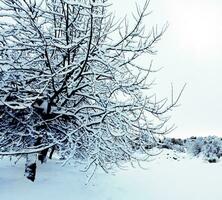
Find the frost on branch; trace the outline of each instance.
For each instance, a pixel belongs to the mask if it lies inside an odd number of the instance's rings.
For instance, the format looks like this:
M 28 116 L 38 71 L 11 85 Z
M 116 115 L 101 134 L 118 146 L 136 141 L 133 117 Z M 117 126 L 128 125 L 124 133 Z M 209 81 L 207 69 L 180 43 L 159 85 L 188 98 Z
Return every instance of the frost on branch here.
M 149 150 L 148 146 L 154 144 L 156 135 L 171 131 L 164 126 L 168 120 L 168 113 L 177 103 L 180 95 L 169 104 L 166 100 L 156 100 L 155 95 L 145 92 L 153 85 L 147 79 L 152 71 L 151 65 L 141 66 L 137 64 L 138 58 L 144 55 L 150 55 L 155 53 L 154 45 L 160 40 L 165 28 L 159 31 L 155 28 L 147 35 L 142 21 L 147 14 L 148 0 L 143 8 L 137 7 L 134 17 L 134 26 L 130 26 L 126 21 L 116 23 L 113 15 L 108 12 L 109 4 L 108 0 L 44 0 L 40 1 L 32 0 L 2 0 L 0 6 L 0 150 L 2 155 L 16 155 L 37 154 L 42 162 L 46 160 L 47 151 L 56 152 L 68 161 L 72 159 L 86 160 L 90 167 L 93 163 L 106 169 L 111 165 L 123 160 L 129 160 L 138 159 L 134 155 L 135 147 L 145 153 Z

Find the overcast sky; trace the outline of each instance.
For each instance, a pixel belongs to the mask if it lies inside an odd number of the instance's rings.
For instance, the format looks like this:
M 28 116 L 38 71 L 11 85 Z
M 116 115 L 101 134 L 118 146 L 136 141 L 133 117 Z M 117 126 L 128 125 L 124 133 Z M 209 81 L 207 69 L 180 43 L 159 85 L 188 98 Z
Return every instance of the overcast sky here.
M 171 81 L 174 85 L 177 92 L 187 82 L 187 86 L 181 99 L 181 106 L 173 112 L 171 122 L 176 124 L 178 128 L 170 136 L 179 137 L 185 137 L 193 135 L 222 135 L 222 69 L 222 0 L 151 0 L 149 9 L 153 11 L 152 15 L 146 18 L 145 22 L 148 28 L 153 24 L 163 25 L 164 23 L 169 22 L 170 26 L 162 39 L 157 46 L 158 54 L 154 59 L 154 65 L 157 67 L 164 67 L 161 71 L 156 74 L 157 90 L 161 96 L 166 95 L 170 96 L 170 87 Z M 136 0 L 112 0 L 113 7 L 116 11 L 117 16 L 121 16 L 134 10 Z M 138 4 L 142 5 L 145 0 L 137 0 Z

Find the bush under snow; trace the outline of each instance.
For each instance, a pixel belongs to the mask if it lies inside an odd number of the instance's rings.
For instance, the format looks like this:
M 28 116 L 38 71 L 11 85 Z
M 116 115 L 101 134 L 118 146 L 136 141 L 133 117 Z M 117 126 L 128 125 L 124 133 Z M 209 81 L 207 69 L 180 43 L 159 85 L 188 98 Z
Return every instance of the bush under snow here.
M 204 159 L 212 163 L 213 162 L 217 162 L 217 161 L 222 155 L 222 139 L 218 137 L 214 136 L 210 136 L 206 137 L 193 137 L 186 139 L 182 140 L 182 139 L 169 138 L 165 138 L 160 144 L 160 148 L 165 148 L 175 150 L 181 152 L 186 152 L 194 156 L 202 157 Z

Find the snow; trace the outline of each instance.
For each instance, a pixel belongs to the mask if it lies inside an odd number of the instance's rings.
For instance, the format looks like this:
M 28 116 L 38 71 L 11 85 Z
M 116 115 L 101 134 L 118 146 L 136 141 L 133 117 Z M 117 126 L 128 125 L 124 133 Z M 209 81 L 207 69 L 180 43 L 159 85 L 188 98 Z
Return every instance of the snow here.
M 24 166 L 22 162 L 19 162 L 15 165 L 7 159 L 0 160 L 0 192 L 2 200 L 55 200 L 71 200 L 75 199 L 82 200 L 167 200 L 222 200 L 222 194 L 221 190 L 222 176 L 221 170 L 222 166 L 222 162 L 210 164 L 207 162 L 197 158 L 192 158 L 188 155 L 183 153 L 176 153 L 170 150 L 164 150 L 163 153 L 157 156 L 147 163 L 142 163 L 146 168 L 145 170 L 138 167 L 134 168 L 127 164 L 127 169 L 123 170 L 116 169 L 110 174 L 106 174 L 99 170 L 88 183 L 89 175 L 79 171 L 78 165 L 72 166 L 67 165 L 61 168 L 61 161 L 54 160 L 42 165 L 38 165 L 37 180 L 33 183 L 24 177 Z

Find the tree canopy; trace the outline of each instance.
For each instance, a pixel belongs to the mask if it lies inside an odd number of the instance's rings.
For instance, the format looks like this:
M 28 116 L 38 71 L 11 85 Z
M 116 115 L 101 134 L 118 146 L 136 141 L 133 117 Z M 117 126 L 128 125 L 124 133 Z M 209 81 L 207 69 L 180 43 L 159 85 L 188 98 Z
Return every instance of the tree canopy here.
M 116 23 L 114 15 L 109 12 L 110 2 L 105 0 L 2 0 L 0 6 L 0 151 L 0 155 L 27 155 L 56 150 L 58 154 L 67 160 L 74 159 L 86 160 L 89 166 L 93 164 L 100 166 L 105 170 L 123 160 L 139 159 L 134 156 L 135 146 L 146 153 L 148 150 L 147 146 L 156 142 L 155 136 L 170 131 L 165 125 L 169 118 L 169 112 L 177 103 L 181 93 L 169 103 L 167 99 L 157 100 L 155 94 L 148 94 L 152 84 L 148 79 L 152 71 L 150 62 L 143 66 L 137 64 L 137 60 L 145 55 L 151 55 L 155 53 L 154 45 L 158 42 L 165 31 L 166 27 L 159 30 L 155 27 L 147 34 L 143 21 L 148 14 L 147 10 L 149 1 L 142 7 L 137 6 L 134 15 L 134 26 L 130 26 L 126 19 Z

